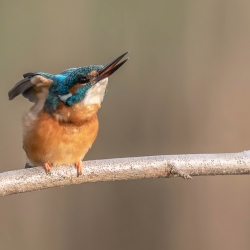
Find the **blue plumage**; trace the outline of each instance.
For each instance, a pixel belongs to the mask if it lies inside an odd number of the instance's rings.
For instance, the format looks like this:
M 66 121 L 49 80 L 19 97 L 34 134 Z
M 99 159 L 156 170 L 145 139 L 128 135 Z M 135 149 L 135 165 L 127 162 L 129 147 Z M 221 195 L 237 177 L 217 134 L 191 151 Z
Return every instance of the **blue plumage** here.
M 26 73 L 23 77 L 8 93 L 10 101 L 21 94 L 34 104 L 29 111 L 24 117 L 23 122 L 24 133 L 23 134 L 23 147 L 27 156 L 27 165 L 33 167 L 43 165 L 46 173 L 50 172 L 52 166 L 66 165 L 71 164 L 76 166 L 77 170 L 77 176 L 82 174 L 82 160 L 92 145 L 97 136 L 99 124 L 97 116 L 97 112 L 101 106 L 102 101 L 107 89 L 108 82 L 108 78 L 128 60 L 120 60 L 128 53 L 126 52 L 113 60 L 105 66 L 99 65 L 94 65 L 77 68 L 70 68 L 56 75 L 42 72 Z
M 53 76 L 53 75 L 41 72 L 37 73 L 45 77 L 53 80 L 53 83 L 49 89 L 49 93 L 44 106 L 45 110 L 50 113 L 54 110 L 56 110 L 59 102 L 60 102 L 60 96 L 69 94 L 69 89 L 79 82 L 79 78 L 83 76 L 88 76 L 92 72 L 101 70 L 105 66 L 99 65 L 91 65 L 83 67 L 75 68 L 71 68 L 64 71 L 59 74 Z M 90 81 L 81 87 L 77 89 L 75 93 L 64 102 L 68 106 L 74 105 L 80 101 L 85 97 L 87 90 L 95 83 Z
M 45 100 L 44 107 L 45 111 L 51 113 L 57 109 L 59 102 L 63 102 L 67 106 L 71 106 L 81 101 L 88 104 L 95 102 L 99 103 L 103 100 L 103 96 L 107 93 L 107 88 L 108 80 L 104 81 L 102 87 L 97 83 L 107 78 L 111 75 L 127 61 L 127 58 L 121 62 L 119 61 L 128 53 L 126 52 L 109 63 L 105 66 L 99 65 L 93 65 L 76 68 L 69 68 L 56 75 L 43 72 L 39 72 L 27 73 L 22 76 L 25 78 L 18 82 L 8 93 L 10 101 L 20 94 L 21 94 L 32 102 L 38 103 L 37 102 Z M 73 86 L 77 85 L 76 88 Z
M 104 67 L 101 65 L 93 65 L 89 66 L 82 67 L 76 68 L 74 68 L 66 70 L 60 74 L 58 75 L 62 75 L 67 77 L 62 81 L 55 81 L 57 88 L 59 94 L 62 95 L 68 94 L 69 89 L 75 85 L 78 81 L 79 77 L 83 76 L 87 76 L 90 73 L 95 70 L 100 70 Z

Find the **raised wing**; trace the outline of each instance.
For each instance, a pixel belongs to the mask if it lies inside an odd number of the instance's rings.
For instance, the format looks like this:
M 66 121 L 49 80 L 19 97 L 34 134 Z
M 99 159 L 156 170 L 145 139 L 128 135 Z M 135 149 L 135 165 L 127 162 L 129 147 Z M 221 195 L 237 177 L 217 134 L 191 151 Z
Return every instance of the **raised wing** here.
M 49 86 L 53 83 L 52 79 L 52 75 L 45 73 L 41 73 L 37 72 L 35 73 L 27 73 L 23 75 L 24 79 L 23 79 L 17 83 L 15 85 L 8 93 L 9 97 L 9 101 L 13 99 L 17 96 L 21 94 L 30 101 L 33 102 L 38 102 L 41 98 L 45 100 L 48 94 L 48 90 Z

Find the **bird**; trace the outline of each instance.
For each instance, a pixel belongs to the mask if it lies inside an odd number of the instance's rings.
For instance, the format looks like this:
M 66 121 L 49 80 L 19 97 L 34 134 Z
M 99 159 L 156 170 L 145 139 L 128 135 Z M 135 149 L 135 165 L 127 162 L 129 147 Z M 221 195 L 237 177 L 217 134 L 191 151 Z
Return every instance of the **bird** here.
M 12 89 L 8 92 L 9 100 L 13 100 L 17 96 L 21 94 L 34 104 L 24 116 L 22 120 L 23 130 L 23 148 L 27 157 L 25 168 L 43 166 L 47 174 L 51 173 L 52 166 L 69 165 L 75 165 L 78 177 L 82 174 L 82 161 L 96 139 L 99 127 L 97 112 L 100 108 L 104 97 L 107 92 L 108 78 L 125 63 L 128 59 L 121 61 L 128 53 L 127 51 L 104 66 L 100 65 L 92 65 L 75 68 L 69 68 L 58 74 L 53 75 L 49 73 L 39 72 L 27 73 L 23 74 L 23 79 L 16 83 Z

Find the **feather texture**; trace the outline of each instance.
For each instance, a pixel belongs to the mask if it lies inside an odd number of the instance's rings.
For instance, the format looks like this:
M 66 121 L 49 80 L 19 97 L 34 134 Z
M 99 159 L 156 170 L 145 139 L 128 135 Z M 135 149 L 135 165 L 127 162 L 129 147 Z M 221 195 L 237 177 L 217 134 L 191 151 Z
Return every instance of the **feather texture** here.
M 70 111 L 62 107 L 59 113 L 54 114 L 54 119 L 47 113 L 42 110 L 37 114 L 33 112 L 30 112 L 24 116 L 23 123 L 23 146 L 28 158 L 30 166 L 35 166 L 42 165 L 46 162 L 54 163 L 52 165 L 69 164 L 74 164 L 83 158 L 95 140 L 98 132 L 98 121 L 96 113 L 99 107 L 98 105 L 92 105 L 88 107 L 85 107 L 79 114 L 77 110 L 81 107 L 72 107 Z
M 92 65 L 76 68 L 71 68 L 64 71 L 59 74 L 54 75 L 42 72 L 27 73 L 22 76 L 25 78 L 18 82 L 8 93 L 10 101 L 21 94 L 26 98 L 35 103 L 23 118 L 23 147 L 27 156 L 27 163 L 25 167 L 43 165 L 46 172 L 50 172 L 50 167 L 54 165 L 73 164 L 77 167 L 77 173 L 79 176 L 82 172 L 82 165 L 81 161 L 95 140 L 97 135 L 99 126 L 97 116 L 97 112 L 107 90 L 108 78 L 111 75 L 127 61 L 127 59 L 119 63 L 119 61 L 128 53 L 126 52 L 109 63 L 105 66 L 99 65 Z

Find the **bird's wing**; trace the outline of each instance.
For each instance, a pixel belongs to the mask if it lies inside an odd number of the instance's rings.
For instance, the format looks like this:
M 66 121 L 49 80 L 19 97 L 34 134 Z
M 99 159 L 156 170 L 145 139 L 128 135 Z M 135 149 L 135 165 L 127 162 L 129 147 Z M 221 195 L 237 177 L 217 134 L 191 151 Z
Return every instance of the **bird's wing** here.
M 13 99 L 17 96 L 21 94 L 31 102 L 35 102 L 39 100 L 40 96 L 39 94 L 42 92 L 46 92 L 47 94 L 49 86 L 54 82 L 48 77 L 45 77 L 49 75 L 50 74 L 44 75 L 40 73 L 27 73 L 22 76 L 25 78 L 16 83 L 14 87 L 8 92 L 9 97 L 9 101 Z M 44 99 L 44 94 L 43 97 Z

